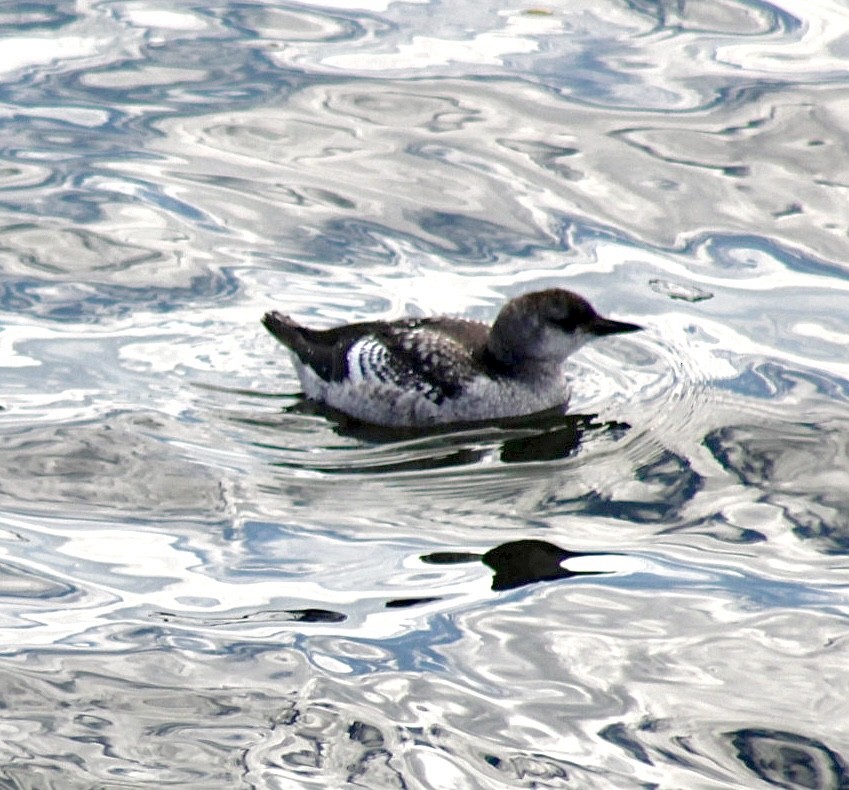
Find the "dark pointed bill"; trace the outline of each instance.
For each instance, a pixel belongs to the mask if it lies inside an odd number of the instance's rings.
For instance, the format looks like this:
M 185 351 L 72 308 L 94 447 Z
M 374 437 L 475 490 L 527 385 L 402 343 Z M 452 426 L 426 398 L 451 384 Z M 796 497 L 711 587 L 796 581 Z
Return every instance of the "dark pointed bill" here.
M 643 330 L 641 326 L 634 324 L 601 317 L 597 317 L 588 328 L 589 333 L 598 336 L 604 336 L 613 334 L 626 333 Z

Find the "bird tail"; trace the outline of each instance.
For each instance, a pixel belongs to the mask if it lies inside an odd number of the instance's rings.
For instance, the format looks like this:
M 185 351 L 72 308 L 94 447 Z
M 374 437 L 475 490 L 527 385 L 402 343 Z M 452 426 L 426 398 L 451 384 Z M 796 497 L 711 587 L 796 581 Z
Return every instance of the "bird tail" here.
M 289 348 L 294 350 L 303 343 L 303 328 L 298 324 L 289 316 L 276 311 L 272 311 L 265 314 L 261 320 L 266 329 L 281 343 Z
M 287 315 L 272 310 L 263 316 L 262 323 L 271 334 L 282 344 L 292 351 L 299 360 L 321 378 L 328 382 L 335 374 L 339 363 L 336 353 L 336 330 L 314 330 L 299 324 Z

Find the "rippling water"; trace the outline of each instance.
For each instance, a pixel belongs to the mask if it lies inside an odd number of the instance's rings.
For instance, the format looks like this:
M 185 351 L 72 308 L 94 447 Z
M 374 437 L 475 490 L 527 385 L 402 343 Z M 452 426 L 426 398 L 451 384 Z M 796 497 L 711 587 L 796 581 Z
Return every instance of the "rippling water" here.
M 849 353 L 849 9 L 837 2 L 605 2 L 538 5 L 399 3 L 93 2 L 0 6 L 0 368 L 0 788 L 148 787 L 235 788 L 848 787 L 849 783 Z M 289 361 L 258 321 L 274 305 L 314 325 L 444 311 L 489 320 L 509 295 L 555 285 L 578 290 L 606 314 L 645 325 L 649 331 L 585 348 L 569 366 L 576 383 L 571 415 L 434 434 L 389 435 L 304 403 Z

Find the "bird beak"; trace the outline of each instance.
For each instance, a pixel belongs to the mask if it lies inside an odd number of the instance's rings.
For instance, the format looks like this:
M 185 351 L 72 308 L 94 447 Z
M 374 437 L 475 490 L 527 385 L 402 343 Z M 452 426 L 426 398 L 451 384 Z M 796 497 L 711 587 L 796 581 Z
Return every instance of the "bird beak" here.
M 613 320 L 601 317 L 599 317 L 589 326 L 589 333 L 596 336 L 604 336 L 614 334 L 627 333 L 641 330 L 644 328 L 635 324 Z

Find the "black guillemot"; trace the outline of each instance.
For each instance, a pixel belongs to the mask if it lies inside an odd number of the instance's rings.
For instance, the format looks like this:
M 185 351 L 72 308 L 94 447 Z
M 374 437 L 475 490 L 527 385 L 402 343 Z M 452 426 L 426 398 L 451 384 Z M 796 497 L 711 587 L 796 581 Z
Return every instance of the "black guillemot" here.
M 567 403 L 569 394 L 562 367 L 566 357 L 595 337 L 638 331 L 641 326 L 601 317 L 583 297 L 566 290 L 555 288 L 523 294 L 505 303 L 492 326 L 481 322 L 449 317 L 434 317 L 355 323 L 322 330 L 304 327 L 278 311 L 267 312 L 262 321 L 271 334 L 292 352 L 295 368 L 306 396 L 363 421 L 385 426 L 412 427 L 506 418 L 532 414 Z

